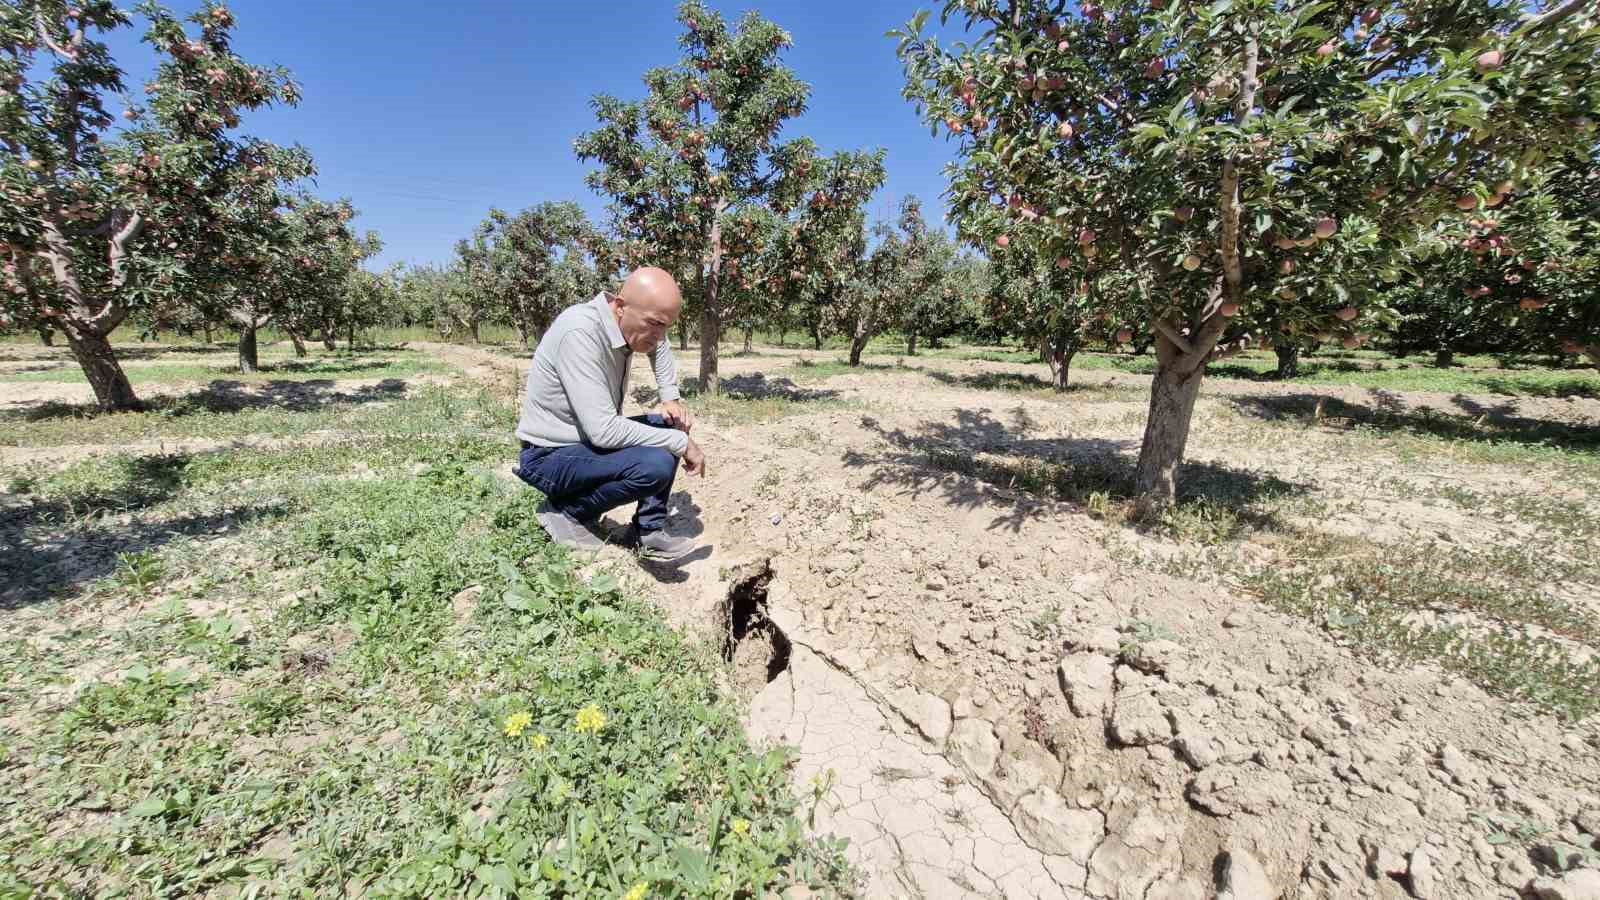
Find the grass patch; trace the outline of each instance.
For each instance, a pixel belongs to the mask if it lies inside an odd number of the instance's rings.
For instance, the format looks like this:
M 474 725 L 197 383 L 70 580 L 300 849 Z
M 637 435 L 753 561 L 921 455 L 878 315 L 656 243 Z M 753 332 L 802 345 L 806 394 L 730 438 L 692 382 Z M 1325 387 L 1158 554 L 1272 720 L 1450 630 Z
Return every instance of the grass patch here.
M 484 470 L 509 450 L 468 433 L 428 441 L 385 436 L 309 454 L 223 451 L 142 467 L 130 460 L 86 463 L 34 479 L 29 500 L 94 505 L 112 500 L 149 519 L 276 499 L 284 515 L 237 526 L 224 537 L 169 535 L 137 588 L 109 573 L 72 598 L 12 611 L 0 658 L 0 698 L 11 715 L 0 734 L 0 791 L 12 812 L 0 826 L 0 888 L 9 893 L 459 896 L 497 892 L 526 896 L 620 896 L 635 887 L 690 896 L 768 896 L 798 883 L 826 893 L 850 891 L 838 844 L 807 839 L 783 751 L 753 752 L 716 680 L 722 664 L 712 649 L 685 643 L 650 605 L 625 595 L 609 575 L 581 581 L 568 557 L 530 526 L 538 495 Z M 77 687 L 67 673 L 98 663 L 110 667 Z
M 258 372 L 242 373 L 235 362 L 225 364 L 220 360 L 126 365 L 123 370 L 134 385 L 203 382 L 221 380 L 248 383 L 345 379 L 397 378 L 450 371 L 444 363 L 414 353 L 409 355 L 389 354 L 378 355 L 357 353 L 351 354 L 327 355 L 321 358 L 271 360 L 264 357 Z M 88 383 L 81 368 L 70 362 L 39 370 L 0 371 L 0 382 L 17 383 Z
M 805 388 L 786 378 L 768 378 L 763 372 L 722 378 L 716 395 L 703 392 L 698 379 L 688 378 L 679 386 L 683 397 L 691 402 L 695 415 L 725 424 L 756 424 L 776 421 L 791 416 L 829 410 L 850 408 L 852 404 L 840 398 L 838 391 Z M 633 391 L 633 400 L 644 408 L 655 405 L 659 396 L 655 387 L 641 386 Z
M 1432 543 L 1381 544 L 1361 539 L 1308 532 L 1281 547 L 1281 560 L 1262 565 L 1235 560 L 1231 569 L 1244 588 L 1275 608 L 1315 621 L 1351 648 L 1397 663 L 1431 662 L 1467 678 L 1491 693 L 1522 700 L 1569 719 L 1583 719 L 1600 709 L 1600 659 L 1574 661 L 1572 641 L 1600 647 L 1600 625 L 1591 614 L 1550 595 L 1545 585 L 1564 576 L 1592 582 L 1592 571 L 1577 563 L 1557 564 L 1543 548 L 1512 546 L 1487 550 L 1442 547 Z M 1465 622 L 1453 613 L 1470 614 Z
M 515 426 L 517 399 L 477 386 L 408 385 L 398 382 L 366 390 L 296 392 L 282 401 L 205 390 L 180 397 L 152 398 L 141 412 L 101 414 L 88 405 L 48 404 L 25 410 L 0 412 L 0 444 L 23 447 L 45 447 L 76 444 L 106 444 L 155 439 L 230 439 L 250 436 L 291 437 L 332 430 L 385 435 L 414 435 L 438 432 L 442 423 L 464 424 L 509 434 Z

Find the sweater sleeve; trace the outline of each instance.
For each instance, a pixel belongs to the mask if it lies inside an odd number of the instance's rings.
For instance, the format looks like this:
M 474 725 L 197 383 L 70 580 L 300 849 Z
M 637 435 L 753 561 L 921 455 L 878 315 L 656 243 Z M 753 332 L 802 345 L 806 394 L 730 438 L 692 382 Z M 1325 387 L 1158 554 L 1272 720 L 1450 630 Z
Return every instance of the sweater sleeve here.
M 610 392 L 610 384 L 601 360 L 609 350 L 592 334 L 578 330 L 563 338 L 555 358 L 555 368 L 581 436 L 586 442 L 603 449 L 616 449 L 636 446 L 659 447 L 681 457 L 686 452 L 689 436 L 676 429 L 654 427 L 622 417 Z
M 659 392 L 659 398 L 662 403 L 679 400 L 681 396 L 677 376 L 674 356 L 669 335 L 661 340 L 651 352 L 652 366 Z

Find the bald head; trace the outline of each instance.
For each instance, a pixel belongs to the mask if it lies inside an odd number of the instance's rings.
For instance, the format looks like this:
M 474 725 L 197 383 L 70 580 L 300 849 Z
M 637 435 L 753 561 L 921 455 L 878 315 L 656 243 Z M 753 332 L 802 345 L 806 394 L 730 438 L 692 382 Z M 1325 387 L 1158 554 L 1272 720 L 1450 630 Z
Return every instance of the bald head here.
M 619 291 L 609 298 L 625 341 L 635 352 L 649 352 L 663 339 L 681 311 L 682 301 L 681 293 L 673 277 L 661 268 L 645 267 L 633 271 L 628 275 Z

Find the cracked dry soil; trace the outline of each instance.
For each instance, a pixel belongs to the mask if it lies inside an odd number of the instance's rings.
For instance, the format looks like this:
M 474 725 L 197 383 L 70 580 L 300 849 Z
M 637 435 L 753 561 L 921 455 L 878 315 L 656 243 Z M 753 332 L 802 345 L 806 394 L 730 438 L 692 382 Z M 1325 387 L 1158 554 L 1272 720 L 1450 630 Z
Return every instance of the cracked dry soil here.
M 867 897 L 1305 898 L 1600 897 L 1600 731 L 1497 698 L 1433 666 L 1380 667 L 1329 640 L 1325 632 L 1218 584 L 1162 574 L 1144 556 L 1113 552 L 1107 528 L 1140 545 L 1161 542 L 1091 518 L 1080 508 L 924 467 L 897 451 L 900 437 L 931 424 L 1009 418 L 1034 433 L 1081 433 L 1085 413 L 1069 404 L 986 391 L 930 389 L 899 375 L 839 376 L 825 383 L 846 403 L 759 424 L 701 423 L 695 433 L 713 463 L 711 479 L 681 479 L 669 530 L 696 535 L 712 552 L 674 571 L 634 571 L 679 626 L 728 631 L 730 613 L 756 573 L 764 596 L 759 621 L 786 639 L 783 667 L 765 639 L 746 652 L 733 640 L 733 682 L 750 703 L 747 720 L 753 739 L 796 747 L 795 790 L 815 802 L 814 830 L 849 838 Z M 1428 476 L 1485 477 L 1432 459 Z M 1190 456 L 1201 461 L 1223 452 L 1198 434 Z M 728 375 L 775 365 L 759 359 L 730 361 Z M 1109 403 L 1087 427 L 1137 431 L 1105 416 Z M 636 567 L 626 554 L 608 549 L 609 565 Z M 1520 822 L 1533 830 L 1513 841 L 1502 833 Z M 1562 491 L 1564 486 L 1522 483 L 1519 489 Z M 1274 451 L 1248 462 L 1271 468 Z

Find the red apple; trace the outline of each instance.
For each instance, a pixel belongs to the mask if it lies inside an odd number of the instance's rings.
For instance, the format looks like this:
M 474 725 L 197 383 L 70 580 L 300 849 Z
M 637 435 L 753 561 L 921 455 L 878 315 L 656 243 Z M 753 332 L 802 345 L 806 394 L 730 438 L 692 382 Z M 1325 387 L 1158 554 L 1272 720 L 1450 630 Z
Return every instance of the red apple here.
M 1342 321 L 1348 322 L 1354 320 L 1359 314 L 1357 309 L 1352 306 L 1347 306 L 1342 308 L 1335 313 L 1336 317 Z
M 1343 340 L 1342 344 L 1345 349 L 1354 350 L 1361 346 L 1362 340 L 1361 336 L 1352 335 L 1347 337 Z
M 1480 73 L 1487 72 L 1500 68 L 1503 58 L 1502 53 L 1498 50 L 1490 50 L 1479 55 L 1476 59 L 1476 67 Z
M 1543 299 L 1531 298 L 1524 298 L 1519 301 L 1519 306 L 1522 310 L 1529 311 L 1533 311 L 1544 308 L 1547 304 Z
M 1073 135 L 1073 128 L 1070 122 L 1063 121 L 1058 126 L 1057 131 L 1058 137 L 1064 140 L 1070 139 Z
M 1129 343 L 1132 339 L 1133 335 L 1131 329 L 1123 328 L 1116 333 L 1116 339 L 1117 343 L 1122 344 Z
M 1468 194 L 1459 196 L 1455 202 L 1457 208 L 1463 211 L 1470 211 L 1476 209 L 1479 203 L 1478 198 L 1473 195 Z
M 949 130 L 953 133 L 961 133 L 964 129 L 964 125 L 960 119 L 953 117 L 946 119 L 946 124 Z
M 1295 262 L 1291 259 L 1284 259 L 1280 261 L 1278 268 L 1281 274 L 1289 275 L 1293 273 L 1295 269 Z
M 1202 263 L 1201 258 L 1194 254 L 1187 254 L 1182 261 L 1182 267 L 1188 271 L 1193 271 L 1198 269 Z
M 1164 59 L 1158 57 L 1149 61 L 1146 66 L 1144 72 L 1145 77 L 1149 79 L 1155 79 L 1160 77 L 1165 71 L 1165 64 Z
M 1005 234 L 1001 234 L 995 238 L 995 245 L 1002 248 L 1008 247 L 1010 240 L 1009 235 Z
M 1238 303 L 1232 301 L 1228 301 L 1221 304 L 1218 310 L 1221 315 L 1225 317 L 1231 317 L 1236 316 L 1240 308 Z
M 1334 42 L 1330 40 L 1319 46 L 1316 51 L 1316 55 L 1323 58 L 1329 57 L 1335 52 L 1336 46 Z
M 1318 221 L 1315 228 L 1315 234 L 1320 239 L 1325 239 L 1331 237 L 1337 230 L 1337 220 L 1331 217 L 1325 217 Z
M 1087 246 L 1093 244 L 1097 238 L 1097 234 L 1093 229 L 1085 228 L 1078 233 L 1077 241 L 1080 246 Z
M 1071 267 L 1072 262 L 1069 256 L 1059 256 L 1056 261 L 1056 267 L 1060 270 L 1065 270 Z

